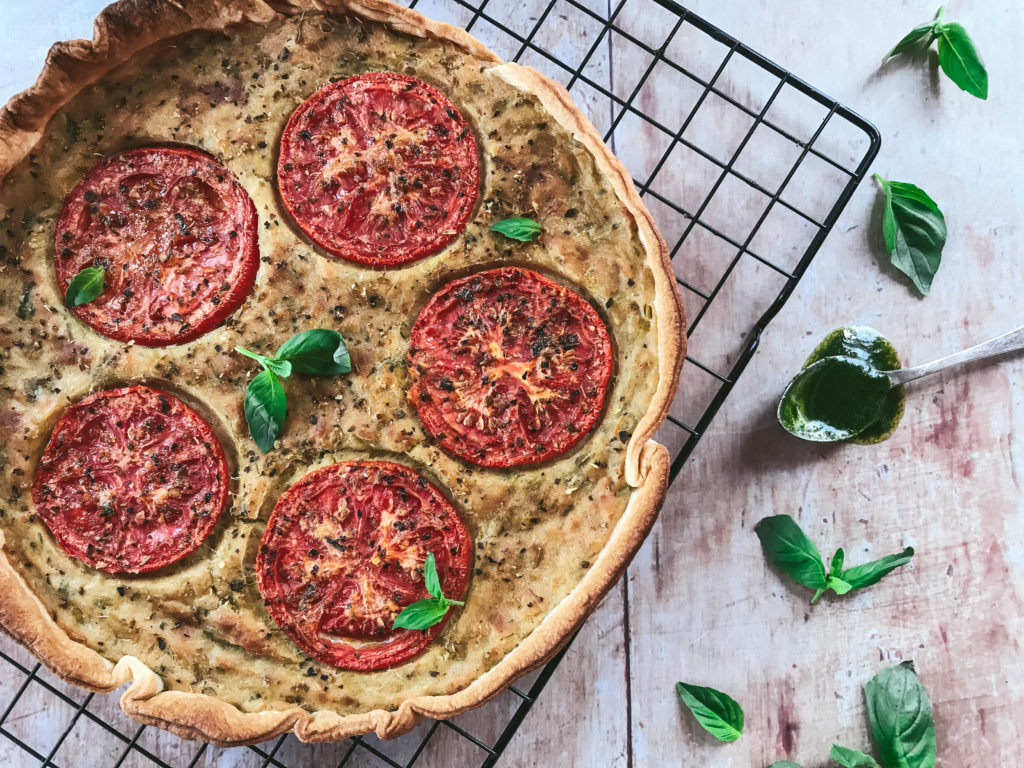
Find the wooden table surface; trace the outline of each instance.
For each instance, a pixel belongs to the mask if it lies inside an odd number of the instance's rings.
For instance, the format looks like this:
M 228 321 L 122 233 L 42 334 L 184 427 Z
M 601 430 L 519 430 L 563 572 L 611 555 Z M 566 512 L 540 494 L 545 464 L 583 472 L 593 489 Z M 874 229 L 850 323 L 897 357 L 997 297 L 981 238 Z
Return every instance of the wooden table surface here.
M 755 357 L 671 490 L 660 520 L 626 575 L 589 620 L 501 761 L 502 766 L 691 766 L 759 768 L 781 758 L 824 767 L 833 741 L 870 751 L 862 685 L 885 666 L 913 658 L 935 706 L 940 767 L 1007 766 L 1024 764 L 1024 445 L 1024 358 L 1020 356 L 923 381 L 909 389 L 904 423 L 890 440 L 874 447 L 808 445 L 785 435 L 774 419 L 775 398 L 816 342 L 832 328 L 849 323 L 871 324 L 893 340 L 907 364 L 923 362 L 999 334 L 1024 322 L 1024 223 L 1022 108 L 1024 8 L 1017 0 L 952 2 L 946 19 L 965 23 L 991 72 L 991 97 L 984 103 L 961 92 L 939 73 L 934 58 L 877 66 L 883 55 L 900 36 L 936 10 L 926 3 L 878 0 L 845 3 L 691 0 L 688 7 L 873 120 L 882 132 L 883 149 L 872 170 L 925 188 L 945 211 L 950 237 L 930 297 L 920 299 L 888 264 L 880 242 L 878 194 L 872 183 L 863 183 L 789 302 L 767 331 Z M 767 568 L 752 526 L 764 516 L 781 513 L 794 515 L 827 555 L 844 545 L 850 565 L 912 544 L 918 551 L 911 565 L 864 592 L 810 606 L 808 593 Z M 86 34 L 100 1 L 14 0 L 7 5 L 0 64 L 0 100 L 30 83 L 51 41 Z M 746 709 L 746 733 L 732 746 L 715 743 L 683 713 L 673 689 L 679 679 L 730 692 Z M 726 362 L 740 338 L 724 317 L 717 331 L 694 337 L 693 354 Z M 625 126 L 616 134 L 616 148 L 635 174 L 654 150 Z M 698 279 L 708 267 L 706 251 L 683 247 L 677 272 Z M 586 31 L 567 13 L 560 45 L 573 52 L 591 47 Z M 611 46 L 607 79 L 615 87 L 639 65 Z M 643 104 L 645 111 L 674 108 L 681 95 L 666 88 Z M 664 22 L 655 14 L 629 8 L 629 23 L 649 30 Z M 680 414 L 701 397 L 701 386 L 684 377 Z M 668 170 L 672 184 L 690 185 L 694 171 L 684 164 Z M 0 764 L 21 765 L 16 749 L 0 738 Z M 238 752 L 209 752 L 204 764 L 233 765 Z M 425 766 L 460 766 L 459 758 L 441 753 L 427 758 Z M 745 216 L 741 197 L 725 198 L 730 216 Z M 432 0 L 436 14 L 456 14 L 448 0 Z M 816 191 L 794 182 L 794 191 L 813 203 Z M 713 126 L 704 138 L 712 142 L 730 126 Z M 0 699 L 8 698 L 12 683 L 0 678 Z

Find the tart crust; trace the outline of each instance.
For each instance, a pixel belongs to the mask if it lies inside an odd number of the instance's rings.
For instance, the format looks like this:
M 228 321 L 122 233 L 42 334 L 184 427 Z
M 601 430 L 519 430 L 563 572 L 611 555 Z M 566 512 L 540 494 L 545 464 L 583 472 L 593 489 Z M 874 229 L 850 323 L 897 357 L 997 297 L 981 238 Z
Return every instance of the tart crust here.
M 267 23 L 281 16 L 314 11 L 365 18 L 410 35 L 435 39 L 470 56 L 512 85 L 535 96 L 545 109 L 589 151 L 623 207 L 632 215 L 654 277 L 659 376 L 657 391 L 626 446 L 625 481 L 633 488 L 624 511 L 595 562 L 566 597 L 549 611 L 538 627 L 498 663 L 455 694 L 409 697 L 394 709 L 344 715 L 324 709 L 311 712 L 301 707 L 252 713 L 209 695 L 166 690 L 160 677 L 137 657 L 123 656 L 114 664 L 61 629 L 9 560 L 0 529 L 0 628 L 34 652 L 59 677 L 96 691 L 106 691 L 131 682 L 120 701 L 125 712 L 146 724 L 159 725 L 181 736 L 224 746 L 255 743 L 292 730 L 303 741 L 333 741 L 372 731 L 382 738 L 396 737 L 412 729 L 424 717 L 449 718 L 490 700 L 517 678 L 549 660 L 572 635 L 624 571 L 651 528 L 666 494 L 670 462 L 667 449 L 651 439 L 667 414 L 677 387 L 686 344 L 684 316 L 667 248 L 625 170 L 563 88 L 531 68 L 505 63 L 462 29 L 427 19 L 418 13 L 385 0 L 281 0 L 277 2 L 217 0 L 178 2 L 171 0 L 121 0 L 105 9 L 95 21 L 93 39 L 57 43 L 50 49 L 44 69 L 34 85 L 12 99 L 0 113 L 0 176 L 7 174 L 26 159 L 53 115 L 81 90 L 153 43 L 194 30 L 220 31 L 242 22 Z

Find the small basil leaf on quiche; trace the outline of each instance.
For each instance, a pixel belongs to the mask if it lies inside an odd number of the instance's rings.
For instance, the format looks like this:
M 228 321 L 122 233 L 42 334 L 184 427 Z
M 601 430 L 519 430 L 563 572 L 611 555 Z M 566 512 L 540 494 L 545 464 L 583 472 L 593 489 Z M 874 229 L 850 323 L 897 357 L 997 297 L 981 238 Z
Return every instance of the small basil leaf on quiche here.
M 910 660 L 882 671 L 866 684 L 865 689 L 869 719 L 879 754 L 887 768 L 934 768 L 936 761 L 936 740 L 931 704 Z
M 450 607 L 448 601 L 429 598 L 414 602 L 402 610 L 395 619 L 392 629 L 400 629 L 423 630 L 435 625 L 444 618 Z
M 816 546 L 789 515 L 779 515 L 762 519 L 755 527 L 755 532 L 760 540 L 766 559 L 786 575 L 805 587 L 824 591 L 828 585 L 823 560 Z
M 833 745 L 831 749 L 830 756 L 833 761 L 844 768 L 882 768 L 876 760 L 870 756 L 862 752 L 837 745 Z
M 289 361 L 295 371 L 310 375 L 335 375 L 347 373 L 351 370 L 351 363 L 347 347 L 341 334 L 331 329 L 315 328 L 296 334 L 282 344 L 275 356 L 276 360 Z
M 677 693 L 700 725 L 720 741 L 729 742 L 737 740 L 743 732 L 744 716 L 742 709 L 736 701 L 726 694 L 711 688 L 677 682 Z
M 283 387 L 279 379 L 269 370 L 264 369 L 250 383 L 247 389 L 244 402 L 244 411 L 250 433 L 261 452 L 267 453 L 272 449 L 285 421 L 286 411 L 286 401 Z
M 491 230 L 498 232 L 508 238 L 520 241 L 532 241 L 542 231 L 542 227 L 540 223 L 530 218 L 517 217 L 502 220 L 495 223 L 491 226 Z
M 452 605 L 464 605 L 464 602 L 447 598 L 443 594 L 436 568 L 436 561 L 435 556 L 431 551 L 427 556 L 424 566 L 424 574 L 425 586 L 428 592 L 433 597 L 423 599 L 410 604 L 398 614 L 393 625 L 393 629 L 402 628 L 420 630 L 428 628 L 436 624 L 442 620 Z
M 799 764 L 789 761 L 778 761 L 771 764 L 766 768 L 803 768 Z
M 841 579 L 855 589 L 869 586 L 874 584 L 893 570 L 910 562 L 914 554 L 914 549 L 908 546 L 901 554 L 889 555 L 877 560 L 861 565 L 853 567 L 842 572 Z
M 425 587 L 430 595 L 439 600 L 444 598 L 436 568 L 435 555 L 431 551 L 427 556 L 425 563 L 424 569 Z
M 65 295 L 66 303 L 71 307 L 76 307 L 93 301 L 104 291 L 105 273 L 102 267 L 86 267 L 76 274 L 69 283 Z

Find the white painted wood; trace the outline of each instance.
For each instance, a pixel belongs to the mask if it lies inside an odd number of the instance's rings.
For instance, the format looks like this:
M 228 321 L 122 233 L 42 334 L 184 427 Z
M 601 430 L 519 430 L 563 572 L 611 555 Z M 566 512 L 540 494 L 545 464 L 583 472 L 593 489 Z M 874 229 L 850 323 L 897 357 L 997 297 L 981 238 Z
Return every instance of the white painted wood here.
M 920 299 L 888 265 L 880 247 L 880 211 L 873 185 L 863 184 L 787 306 L 766 333 L 757 355 L 671 492 L 661 519 L 628 574 L 628 587 L 618 587 L 586 626 L 501 762 L 506 766 L 700 766 L 704 768 L 758 768 L 784 757 L 823 767 L 832 741 L 865 750 L 869 745 L 861 687 L 880 667 L 913 657 L 932 696 L 938 720 L 940 766 L 1018 765 L 1024 758 L 1024 499 L 1019 488 L 1024 451 L 1024 358 L 988 362 L 920 382 L 910 391 L 904 423 L 892 439 L 875 447 L 804 445 L 784 433 L 774 420 L 775 398 L 816 342 L 833 327 L 850 322 L 869 323 L 891 338 L 909 365 L 932 359 L 1007 331 L 1021 322 L 1024 273 L 1021 269 L 1024 145 L 1020 137 L 1024 67 L 1016 50 L 1024 36 L 1024 11 L 1016 0 L 964 0 L 950 5 L 946 19 L 964 22 L 977 42 L 991 74 L 991 98 L 983 103 L 959 91 L 936 70 L 934 58 L 877 65 L 890 46 L 935 9 L 918 3 L 875 0 L 847 3 L 692 0 L 689 7 L 875 121 L 884 136 L 876 171 L 924 187 L 945 211 L 951 232 L 944 262 L 928 299 Z M 851 564 L 913 544 L 915 561 L 868 591 L 808 606 L 809 595 L 766 567 L 752 529 L 758 518 L 784 512 L 794 515 L 827 553 L 843 545 Z M 51 40 L 88 34 L 98 0 L 12 2 L 5 6 L 4 46 L 0 47 L 0 101 L 31 81 Z M 694 335 L 692 353 L 722 371 L 733 360 L 757 302 L 769 300 L 778 287 L 769 268 L 745 261 Z M 718 687 L 733 694 L 747 709 L 747 733 L 734 745 L 718 745 L 681 713 L 672 685 L 679 679 Z M 680 250 L 677 273 L 704 290 L 712 288 L 730 252 L 694 229 Z M 658 178 L 664 189 L 698 203 L 715 175 L 700 158 L 680 152 Z M 615 135 L 615 146 L 641 181 L 660 157 L 658 133 L 625 121 Z M 698 92 L 682 84 L 638 95 L 640 108 L 677 128 Z M 757 178 L 771 179 L 791 149 L 760 134 L 736 165 Z M 739 187 L 727 189 L 707 215 L 726 227 L 749 228 L 758 198 Z M 758 110 L 774 84 L 754 69 L 739 67 L 722 81 L 727 92 Z M 18 734 L 44 736 L 68 715 L 50 699 L 27 699 Z M 693 124 L 693 139 L 722 157 L 745 127 L 741 118 Z M 784 264 L 800 254 L 787 243 L 800 231 L 797 223 L 772 219 L 754 244 Z M 682 32 L 671 53 L 710 77 L 723 49 Z M 711 383 L 691 367 L 673 412 L 683 420 L 697 417 L 712 393 Z M 614 92 L 629 96 L 629 77 L 647 63 L 615 48 L 610 72 L 598 63 L 595 77 L 610 77 Z M 635 34 L 667 33 L 649 2 L 630 0 L 622 22 Z M 196 748 L 149 728 L 146 745 L 174 764 L 187 765 Z M 828 198 L 831 189 L 819 179 L 795 178 L 785 197 L 811 207 Z M 328 765 L 340 748 L 287 745 L 282 753 L 292 765 Z M 784 98 L 769 115 L 797 133 L 815 121 L 813 111 Z M 472 757 L 450 738 L 417 765 L 466 766 Z M 102 765 L 100 737 L 76 732 L 68 755 L 82 755 L 77 765 Z M 209 751 L 200 765 L 249 765 L 244 751 Z M 33 765 L 0 736 L 0 765 Z M 110 695 L 93 707 L 131 729 Z M 679 236 L 680 224 L 652 202 L 669 240 Z M 568 50 L 586 50 L 591 40 L 567 26 Z M 0 705 L 4 705 L 21 681 L 0 675 Z M 838 155 L 856 150 L 847 135 L 826 137 Z M 601 127 L 602 101 L 590 93 L 585 104 Z M 694 315 L 701 303 L 691 295 L 687 306 Z
M 629 571 L 633 764 L 756 768 L 787 757 L 808 766 L 825 766 L 832 741 L 865 750 L 870 746 L 861 687 L 880 667 L 913 657 L 933 700 L 938 721 L 940 766 L 1016 765 L 1024 755 L 1024 653 L 1019 642 L 1024 625 L 1024 504 L 1019 483 L 1022 453 L 1019 435 L 1024 415 L 1024 358 L 989 362 L 912 385 L 903 424 L 891 440 L 873 447 L 805 445 L 784 433 L 774 419 L 775 399 L 814 345 L 828 331 L 846 322 L 868 323 L 890 336 L 908 364 L 930 360 L 1006 331 L 1021 323 L 1020 217 L 1024 195 L 1016 179 L 1024 165 L 1019 87 L 1024 71 L 1017 50 L 1024 26 L 1019 3 L 960 2 L 947 9 L 947 19 L 961 21 L 971 31 L 989 66 L 993 91 L 987 103 L 971 98 L 935 72 L 935 61 L 877 63 L 902 34 L 935 10 L 919 3 L 874 1 L 824 7 L 812 0 L 731 3 L 697 0 L 690 7 L 874 120 L 883 134 L 883 150 L 874 168 L 887 177 L 916 183 L 938 200 L 951 229 L 944 262 L 929 297 L 922 300 L 883 262 L 877 191 L 864 183 L 788 305 L 767 331 L 756 357 L 673 489 L 654 533 Z M 851 565 L 910 544 L 918 549 L 913 563 L 862 594 L 808 604 L 810 595 L 766 567 L 752 527 L 762 516 L 792 513 L 828 554 L 844 545 Z M 682 715 L 670 684 L 679 678 L 731 692 L 746 708 L 747 733 L 736 745 L 717 745 Z

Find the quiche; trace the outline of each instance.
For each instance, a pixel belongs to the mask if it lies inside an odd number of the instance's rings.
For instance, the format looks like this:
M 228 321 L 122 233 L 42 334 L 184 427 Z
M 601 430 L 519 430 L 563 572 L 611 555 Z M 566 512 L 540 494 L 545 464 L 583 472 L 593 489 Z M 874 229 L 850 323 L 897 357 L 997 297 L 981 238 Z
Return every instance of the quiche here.
M 38 81 L 0 111 L 0 466 L 0 625 L 61 677 L 97 691 L 129 684 L 120 702 L 131 717 L 221 745 L 251 743 L 293 730 L 302 740 L 337 740 L 372 730 L 385 739 L 409 731 L 422 717 L 447 718 L 485 701 L 556 653 L 620 575 L 652 526 L 668 485 L 668 451 L 652 439 L 675 394 L 685 349 L 684 317 L 666 247 L 624 170 L 562 88 L 530 68 L 504 63 L 468 34 L 385 0 L 121 0 L 99 15 L 93 40 L 56 44 Z

